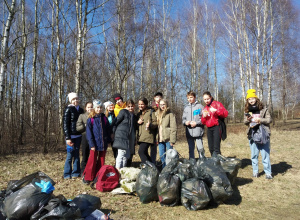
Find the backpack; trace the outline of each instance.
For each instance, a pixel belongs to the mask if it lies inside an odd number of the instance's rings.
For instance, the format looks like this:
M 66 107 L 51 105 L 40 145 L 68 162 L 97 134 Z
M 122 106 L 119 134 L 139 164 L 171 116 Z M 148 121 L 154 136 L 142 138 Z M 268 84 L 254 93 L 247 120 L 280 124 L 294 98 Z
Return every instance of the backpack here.
M 96 175 L 96 176 L 91 186 L 92 188 L 96 188 L 98 190 L 102 192 L 108 192 L 118 187 L 119 183 L 120 174 L 116 168 L 110 165 L 105 165 L 103 166 L 102 166 Z
M 263 124 L 259 124 L 259 126 L 256 126 L 253 128 L 252 129 L 251 137 L 253 141 L 257 144 L 266 144 L 269 140 L 270 137 L 269 133 L 265 130 L 265 128 Z

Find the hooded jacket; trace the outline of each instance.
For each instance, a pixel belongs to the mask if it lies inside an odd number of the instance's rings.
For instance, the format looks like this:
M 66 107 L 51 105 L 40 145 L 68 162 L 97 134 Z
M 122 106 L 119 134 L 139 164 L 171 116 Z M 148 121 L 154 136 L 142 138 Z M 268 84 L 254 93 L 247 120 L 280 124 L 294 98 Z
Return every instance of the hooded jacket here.
M 114 111 L 115 117 L 117 117 L 119 113 L 122 109 L 126 108 L 126 102 L 123 102 L 125 103 L 121 106 L 120 107 L 117 103 L 115 106 Z
M 191 104 L 190 102 L 186 107 L 185 107 L 183 112 L 182 121 L 183 124 L 186 128 L 186 136 L 189 137 L 202 137 L 204 133 L 204 127 L 201 121 L 202 112 L 203 110 L 203 106 L 199 103 L 197 101 Z M 186 126 L 186 121 L 195 121 L 196 123 L 196 127 L 192 128 L 189 124 L 189 126 Z
M 71 140 L 71 135 L 80 135 L 80 134 L 76 129 L 76 124 L 80 114 L 84 113 L 84 111 L 80 106 L 78 112 L 76 108 L 74 105 L 71 104 L 67 106 L 64 112 L 63 123 L 63 128 L 66 140 Z
M 137 115 L 137 119 L 138 121 L 140 117 L 141 118 L 144 120 L 144 123 L 140 124 L 138 124 L 138 132 L 137 134 L 138 142 L 143 142 L 153 144 L 155 143 L 155 139 L 157 128 L 157 119 L 155 113 L 155 112 L 148 108 L 144 113 L 140 111 Z M 149 119 L 150 123 L 150 126 L 148 130 L 146 130 L 146 124 L 148 121 Z
M 177 130 L 176 119 L 174 114 L 170 112 L 169 108 L 163 115 L 161 125 L 158 126 L 162 128 L 157 129 L 162 133 L 158 135 L 160 136 L 161 134 L 162 138 L 162 142 L 170 142 L 174 144 L 176 143 Z
M 222 104 L 223 103 L 213 100 L 210 105 L 206 105 L 204 109 L 204 111 L 208 111 L 209 113 L 210 114 L 205 117 L 202 116 L 201 120 L 203 125 L 206 125 L 207 127 L 211 127 L 219 125 L 218 119 L 221 118 L 225 118 L 228 116 L 228 112 Z M 217 109 L 217 111 L 213 113 L 211 112 L 210 111 L 210 107 Z

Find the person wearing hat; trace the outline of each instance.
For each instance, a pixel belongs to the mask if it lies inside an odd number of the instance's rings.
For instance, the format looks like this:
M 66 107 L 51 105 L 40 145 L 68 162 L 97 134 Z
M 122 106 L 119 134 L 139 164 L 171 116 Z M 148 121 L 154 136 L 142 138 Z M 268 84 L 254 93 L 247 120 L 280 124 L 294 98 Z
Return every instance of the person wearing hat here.
M 244 123 L 249 127 L 247 132 L 251 153 L 251 157 L 253 172 L 253 177 L 256 178 L 259 176 L 258 160 L 259 152 L 261 153 L 262 161 L 264 169 L 266 179 L 273 179 L 271 172 L 270 151 L 270 139 L 264 144 L 260 144 L 256 143 L 253 139 L 253 133 L 254 129 L 258 129 L 258 128 L 262 123 L 265 133 L 266 131 L 270 137 L 271 132 L 270 131 L 270 123 L 273 121 L 268 110 L 266 107 L 265 108 L 256 94 L 256 90 L 252 89 L 248 89 L 246 99 L 245 110 Z
M 63 117 L 63 129 L 65 137 L 67 148 L 67 155 L 64 167 L 64 173 L 63 175 L 64 179 L 69 179 L 73 178 L 80 177 L 81 173 L 80 164 L 79 151 L 82 135 L 76 129 L 76 124 L 80 114 L 81 114 L 85 111 L 79 106 L 79 101 L 78 94 L 74 92 L 68 93 L 68 98 L 70 103 L 65 109 Z M 73 169 L 72 166 L 72 160 L 73 162 Z
M 99 170 L 105 163 L 105 156 L 108 145 L 111 141 L 110 130 L 110 126 L 108 120 L 105 115 L 101 113 L 102 109 L 102 105 L 101 101 L 97 99 L 93 101 L 93 111 L 89 115 L 87 122 L 86 129 L 86 135 L 90 150 L 90 155 L 83 174 L 83 183 L 88 184 L 93 181 L 96 175 Z
M 110 101 L 108 101 L 104 103 L 105 112 L 105 116 L 107 117 L 111 128 L 113 127 L 112 126 L 112 125 L 116 118 L 114 111 L 115 107 L 113 103 Z M 116 160 L 118 151 L 116 148 L 112 148 L 114 157 Z M 111 135 L 112 139 L 111 146 L 113 146 L 113 134 L 112 129 L 111 130 Z
M 122 96 L 118 93 L 115 93 L 113 97 L 116 104 L 114 109 L 115 117 L 117 117 L 119 113 L 122 109 L 126 108 L 126 104 L 127 103 L 123 102 L 123 100 Z

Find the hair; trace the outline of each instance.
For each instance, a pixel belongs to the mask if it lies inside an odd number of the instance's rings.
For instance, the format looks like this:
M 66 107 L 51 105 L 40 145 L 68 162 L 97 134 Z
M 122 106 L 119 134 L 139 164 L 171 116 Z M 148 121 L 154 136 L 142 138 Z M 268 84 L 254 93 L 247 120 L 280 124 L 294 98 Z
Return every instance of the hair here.
M 86 108 L 88 104 L 92 104 L 93 106 L 93 102 L 89 101 L 85 103 L 85 108 Z
M 161 99 L 160 102 L 164 102 L 166 105 L 164 110 L 160 110 L 162 109 L 159 107 L 157 113 L 157 119 L 158 125 L 161 125 L 163 116 L 164 116 L 169 109 L 168 102 L 166 99 Z
M 131 99 L 130 99 L 126 101 L 126 107 L 130 106 L 128 105 L 133 105 L 134 107 L 135 104 L 133 100 Z
M 154 98 L 155 96 L 159 96 L 163 97 L 163 94 L 161 92 L 157 92 L 156 94 L 155 92 Z
M 107 107 L 105 110 L 105 113 L 104 113 L 107 118 L 109 115 L 109 111 Z M 114 112 L 114 111 L 113 110 L 113 112 Z
M 194 96 L 196 99 L 196 93 L 192 91 L 189 91 L 187 94 L 187 96 Z
M 203 94 L 203 96 L 206 95 L 210 96 L 211 97 L 212 97 L 211 93 L 209 91 L 205 91 Z
M 259 110 L 262 110 L 263 109 L 263 105 L 261 101 L 259 100 L 261 99 L 256 98 L 256 105 L 258 106 Z M 249 107 L 250 105 L 247 98 L 245 105 L 245 113 L 248 113 L 249 111 Z
M 148 100 L 144 97 L 138 100 L 141 101 L 147 106 L 148 106 Z
M 96 114 L 94 109 L 89 113 L 88 118 L 93 118 L 98 114 Z

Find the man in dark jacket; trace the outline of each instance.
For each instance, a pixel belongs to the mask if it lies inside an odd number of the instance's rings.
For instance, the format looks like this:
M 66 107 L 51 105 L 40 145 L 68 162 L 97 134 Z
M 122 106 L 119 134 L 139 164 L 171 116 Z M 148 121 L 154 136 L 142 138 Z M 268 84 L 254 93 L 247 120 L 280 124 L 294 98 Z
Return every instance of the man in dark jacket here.
M 84 112 L 82 108 L 79 107 L 79 101 L 77 93 L 72 92 L 68 94 L 69 101 L 70 103 L 66 108 L 64 113 L 63 122 L 63 128 L 65 136 L 67 148 L 67 156 L 64 168 L 64 179 L 69 179 L 73 177 L 73 178 L 80 177 L 81 173 L 80 166 L 79 151 L 81 140 L 81 135 L 76 129 L 76 123 L 80 114 Z M 73 161 L 73 170 L 72 167 L 72 159 Z

